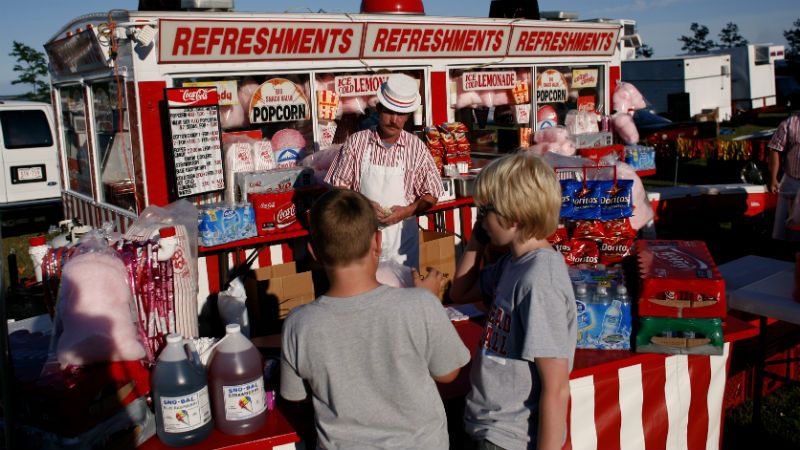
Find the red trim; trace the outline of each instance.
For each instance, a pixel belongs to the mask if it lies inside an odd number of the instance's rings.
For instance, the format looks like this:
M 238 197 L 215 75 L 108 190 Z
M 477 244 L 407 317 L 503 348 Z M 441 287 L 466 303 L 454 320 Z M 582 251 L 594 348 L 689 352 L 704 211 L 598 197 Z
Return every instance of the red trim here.
M 687 438 L 688 448 L 705 448 L 707 440 L 708 434 L 709 417 L 708 412 L 708 390 L 711 384 L 711 373 L 710 358 L 706 356 L 690 355 L 688 359 L 689 377 L 691 381 L 691 396 L 688 416 L 692 419 L 688 421 Z
M 167 180 L 164 152 L 165 152 L 162 133 L 162 106 L 165 101 L 164 96 L 165 82 L 161 81 L 138 82 L 139 94 L 139 108 L 141 120 L 142 145 L 147 173 L 146 187 L 147 191 L 148 204 L 162 206 L 169 203 L 168 189 L 165 180 Z
M 471 206 L 461 207 L 462 236 L 464 244 L 466 245 L 470 238 L 472 233 L 473 227 L 472 210 Z
M 447 112 L 448 110 L 448 97 L 447 74 L 445 71 L 431 71 L 430 76 L 431 108 L 432 120 L 432 124 L 438 124 L 447 122 L 448 118 Z
M 595 409 L 594 408 L 595 424 L 597 436 L 597 442 L 601 444 L 603 448 L 620 448 L 621 415 L 619 393 L 619 377 L 618 372 L 608 372 L 594 375 Z
M 615 91 L 617 83 L 621 80 L 621 66 L 609 66 L 609 95 L 606 101 L 608 107 L 607 111 L 611 112 L 613 95 Z
M 643 399 L 642 412 L 645 449 L 655 449 L 666 448 L 668 427 L 664 425 L 668 423 L 668 413 L 665 394 L 666 376 L 663 354 L 658 360 L 642 364 L 642 385 Z
M 284 263 L 294 261 L 294 252 L 292 247 L 289 242 L 285 242 L 281 244 L 281 248 L 283 260 Z

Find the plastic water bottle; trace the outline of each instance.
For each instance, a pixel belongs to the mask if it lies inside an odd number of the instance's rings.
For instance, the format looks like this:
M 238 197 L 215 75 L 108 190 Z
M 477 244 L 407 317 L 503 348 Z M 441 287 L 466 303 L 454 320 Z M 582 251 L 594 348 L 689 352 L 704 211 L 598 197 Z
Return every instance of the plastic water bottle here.
M 578 318 L 577 316 L 578 327 L 578 331 L 581 332 L 592 327 L 592 316 L 588 309 L 587 305 L 590 301 L 590 298 L 587 287 L 585 283 L 580 282 L 575 285 L 575 295 Z
M 160 440 L 167 446 L 180 447 L 198 443 L 208 437 L 213 427 L 206 373 L 191 343 L 185 345 L 181 335 L 173 333 L 167 336 L 167 344 L 160 354 L 152 375 L 153 397 L 155 408 L 157 433 Z M 187 346 L 192 355 L 187 357 Z
M 611 298 L 608 291 L 607 287 L 602 285 L 598 285 L 595 294 L 594 303 L 605 305 L 611 304 Z
M 224 433 L 234 435 L 244 435 L 258 430 L 265 422 L 267 410 L 263 376 L 263 360 L 260 353 L 247 338 L 242 335 L 239 324 L 228 324 L 226 328 L 226 335 L 215 347 L 209 361 L 209 384 L 216 427 Z
M 622 284 L 621 284 L 617 286 L 617 298 L 621 303 L 624 306 L 629 306 L 630 304 L 630 297 L 627 290 L 626 286 Z
M 618 334 L 622 317 L 622 310 L 621 308 L 622 304 L 620 300 L 615 299 L 607 309 L 603 319 L 602 325 L 601 340 L 613 335 Z

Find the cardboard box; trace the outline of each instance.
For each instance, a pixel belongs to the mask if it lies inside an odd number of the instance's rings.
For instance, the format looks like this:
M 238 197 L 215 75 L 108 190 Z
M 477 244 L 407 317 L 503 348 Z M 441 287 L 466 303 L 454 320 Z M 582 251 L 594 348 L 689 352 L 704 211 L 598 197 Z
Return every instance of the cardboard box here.
M 613 135 L 609 132 L 596 132 L 592 133 L 585 133 L 572 135 L 577 149 L 588 148 L 606 147 L 613 144 Z
M 309 303 L 315 299 L 315 295 L 311 272 L 305 272 L 297 273 L 295 262 L 265 267 L 253 270 L 245 282 L 249 320 L 251 324 L 251 335 L 256 336 L 280 332 L 280 321 L 285 319 L 291 309 L 300 305 Z
M 433 231 L 426 231 L 420 230 L 420 253 L 419 266 L 421 274 L 426 274 L 426 267 L 432 267 L 447 275 L 447 283 L 438 297 L 443 298 L 449 288 L 456 269 L 455 252 L 455 240 L 454 235 L 446 233 Z
M 259 171 L 235 173 L 235 197 L 236 201 L 246 201 L 249 193 L 263 193 L 269 191 L 280 191 L 305 187 L 310 186 L 314 184 L 313 169 L 302 167 L 290 167 Z

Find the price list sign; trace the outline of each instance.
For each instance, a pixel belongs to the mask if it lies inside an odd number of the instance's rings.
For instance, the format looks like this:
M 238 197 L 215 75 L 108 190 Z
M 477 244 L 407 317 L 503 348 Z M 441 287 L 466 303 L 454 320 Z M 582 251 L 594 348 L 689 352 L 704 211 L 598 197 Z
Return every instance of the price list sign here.
M 225 188 L 218 106 L 218 94 L 215 87 L 166 89 L 169 125 L 171 133 L 172 155 L 174 174 L 175 192 L 178 198 L 222 190 Z

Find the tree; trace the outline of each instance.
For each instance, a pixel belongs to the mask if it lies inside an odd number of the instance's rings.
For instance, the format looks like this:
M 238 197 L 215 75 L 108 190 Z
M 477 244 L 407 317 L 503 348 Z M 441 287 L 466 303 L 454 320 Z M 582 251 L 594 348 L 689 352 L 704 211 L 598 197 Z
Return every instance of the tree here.
M 793 22 L 794 28 L 788 30 L 784 30 L 783 34 L 788 43 L 788 47 L 786 54 L 787 59 L 800 60 L 800 17 Z
M 708 27 L 695 23 L 691 23 L 690 30 L 694 33 L 694 37 L 688 37 L 684 35 L 677 39 L 683 43 L 681 49 L 689 53 L 702 53 L 707 52 L 715 47 L 716 45 L 714 41 L 707 38 L 709 31 Z
M 738 27 L 735 23 L 728 22 L 718 35 L 720 39 L 718 46 L 720 48 L 730 48 L 744 46 L 749 42 L 740 35 Z
M 44 53 L 38 51 L 20 42 L 13 41 L 13 51 L 8 55 L 15 58 L 18 63 L 13 66 L 13 71 L 19 73 L 18 78 L 10 83 L 15 84 L 25 84 L 31 86 L 32 90 L 22 95 L 27 99 L 37 101 L 50 102 L 50 84 L 41 78 L 48 76 L 48 68 Z
M 642 44 L 642 46 L 636 49 L 636 57 L 639 58 L 650 58 L 653 56 L 654 52 L 652 48 L 652 47 L 647 44 Z

